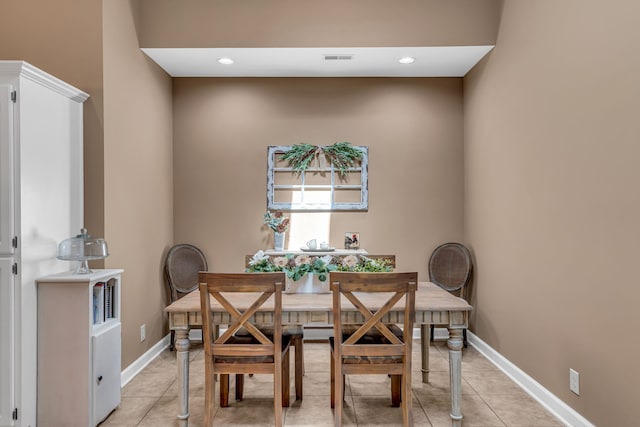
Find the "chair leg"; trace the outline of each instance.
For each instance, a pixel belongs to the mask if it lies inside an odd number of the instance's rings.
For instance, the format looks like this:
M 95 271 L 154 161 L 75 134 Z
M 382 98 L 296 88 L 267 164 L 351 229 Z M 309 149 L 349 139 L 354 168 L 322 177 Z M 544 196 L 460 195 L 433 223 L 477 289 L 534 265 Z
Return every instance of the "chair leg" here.
M 392 407 L 399 407 L 401 402 L 402 375 L 391 375 L 391 393 Z
M 330 407 L 333 408 L 335 407 L 335 377 L 334 366 L 335 362 L 334 361 L 333 352 L 331 352 L 330 371 L 330 385 L 331 389 L 330 394 Z
M 304 373 L 303 340 L 302 337 L 297 337 L 297 336 L 292 339 L 292 343 L 294 347 L 295 353 L 295 374 L 294 372 L 296 399 L 301 401 L 303 397 L 303 381 L 302 377 Z
M 282 407 L 290 407 L 290 359 L 289 350 L 283 355 L 282 372 Z
M 205 403 L 204 426 L 209 427 L 213 426 L 213 420 L 215 412 L 215 407 L 214 403 L 215 395 L 215 384 L 212 364 L 208 359 L 205 363 Z
M 334 372 L 334 377 L 337 384 L 334 384 L 335 394 L 341 394 L 335 396 L 334 409 L 334 426 L 342 426 L 342 416 L 344 393 L 344 381 L 345 377 L 342 373 L 342 366 L 334 364 L 336 368 L 331 372 Z M 339 372 L 335 372 L 336 370 Z
M 228 407 L 229 395 L 229 374 L 220 374 L 220 407 Z
M 243 397 L 244 385 L 244 374 L 236 374 L 235 378 L 236 380 L 235 391 L 235 395 L 236 401 L 242 401 Z
M 281 363 L 276 365 L 274 369 L 273 381 L 274 383 L 274 410 L 275 426 L 280 427 L 283 425 L 283 412 L 282 408 L 284 405 L 283 397 L 286 392 L 288 395 L 288 391 L 285 392 L 286 388 L 283 380 L 285 376 L 283 369 L 287 363 L 289 357 L 289 353 L 288 349 L 281 355 L 282 359 Z
M 403 425 L 410 426 L 414 425 L 413 421 L 412 404 L 412 392 L 410 376 L 410 371 L 404 368 L 404 375 L 401 376 L 402 401 Z
M 434 329 L 435 329 L 434 325 L 430 325 L 430 341 L 433 342 L 434 340 Z
M 345 392 L 346 382 L 346 376 L 344 375 L 342 375 L 342 400 L 344 401 Z

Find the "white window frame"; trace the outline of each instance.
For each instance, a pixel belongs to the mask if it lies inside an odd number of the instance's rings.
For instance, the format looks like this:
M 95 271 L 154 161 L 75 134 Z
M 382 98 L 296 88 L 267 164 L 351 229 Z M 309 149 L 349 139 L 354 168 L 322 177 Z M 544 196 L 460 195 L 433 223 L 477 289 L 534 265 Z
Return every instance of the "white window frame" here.
M 354 172 L 360 173 L 360 183 L 343 183 L 339 176 L 337 171 L 331 163 L 327 168 L 315 167 L 310 167 L 305 171 L 300 172 L 300 184 L 275 184 L 275 172 L 286 172 L 297 173 L 290 167 L 276 167 L 276 156 L 281 155 L 291 150 L 293 146 L 268 146 L 267 196 L 267 210 L 296 211 L 368 211 L 368 147 L 362 146 L 353 146 L 363 153 L 359 167 L 348 168 L 347 173 Z M 330 201 L 326 203 L 309 202 L 304 199 L 305 190 L 316 190 L 325 188 L 330 191 Z M 275 202 L 275 194 L 277 190 L 301 191 L 301 202 Z M 360 190 L 360 202 L 355 203 L 349 202 L 335 202 L 335 193 L 342 190 Z M 329 184 L 305 184 L 305 176 L 306 172 L 324 172 L 329 174 Z

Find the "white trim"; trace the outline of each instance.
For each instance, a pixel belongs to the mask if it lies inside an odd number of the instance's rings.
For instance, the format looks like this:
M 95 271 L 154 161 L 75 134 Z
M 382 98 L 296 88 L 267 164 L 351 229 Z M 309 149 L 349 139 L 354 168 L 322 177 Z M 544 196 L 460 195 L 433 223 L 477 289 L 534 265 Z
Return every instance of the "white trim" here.
M 72 100 L 79 102 L 84 102 L 90 95 L 55 77 L 24 61 L 8 61 L 2 60 L 0 63 L 0 74 L 18 75 L 31 80 L 60 94 Z
M 568 426 L 577 427 L 596 427 L 590 422 L 560 399 L 491 347 L 475 335 L 469 331 L 467 333 L 468 342 L 479 352 L 503 372 L 533 398 L 555 416 L 560 421 Z
M 170 345 L 170 334 L 165 336 L 146 352 L 121 372 L 121 387 L 124 387 L 152 361 L 163 351 Z

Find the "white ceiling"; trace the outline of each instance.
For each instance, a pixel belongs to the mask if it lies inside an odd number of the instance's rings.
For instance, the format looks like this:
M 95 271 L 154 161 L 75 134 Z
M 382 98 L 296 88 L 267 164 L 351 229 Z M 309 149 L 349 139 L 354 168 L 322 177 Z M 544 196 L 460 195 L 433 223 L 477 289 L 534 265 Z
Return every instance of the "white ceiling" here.
M 448 46 L 444 47 L 387 47 L 343 48 L 142 48 L 142 51 L 157 63 L 169 74 L 174 77 L 462 77 L 494 46 Z M 325 55 L 352 55 L 352 60 L 324 60 Z M 399 64 L 398 59 L 409 55 L 417 60 L 411 64 Z M 236 61 L 231 65 L 222 65 L 216 61 L 222 57 L 228 57 Z

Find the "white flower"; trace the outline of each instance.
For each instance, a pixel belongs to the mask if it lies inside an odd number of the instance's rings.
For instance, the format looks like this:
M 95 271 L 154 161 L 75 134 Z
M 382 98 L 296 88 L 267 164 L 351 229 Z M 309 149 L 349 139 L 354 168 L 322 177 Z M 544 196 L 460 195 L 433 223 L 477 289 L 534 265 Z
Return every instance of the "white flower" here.
M 326 255 L 320 258 L 325 264 L 329 264 L 331 262 L 332 258 L 332 256 L 330 255 Z
M 288 261 L 289 260 L 285 257 L 279 256 L 281 257 L 276 257 L 273 259 L 273 263 L 277 266 L 280 267 L 284 267 L 287 265 Z
M 253 266 L 265 260 L 269 259 L 269 256 L 265 254 L 262 250 L 260 250 L 255 254 L 254 255 L 249 263 L 249 265 Z
M 295 257 L 294 261 L 296 266 L 298 266 L 304 264 L 310 264 L 311 262 L 311 258 L 307 255 L 299 255 Z
M 356 256 L 352 255 L 347 255 L 349 256 L 345 256 L 342 261 L 343 265 L 348 267 L 351 268 L 357 265 L 358 263 L 358 259 Z

